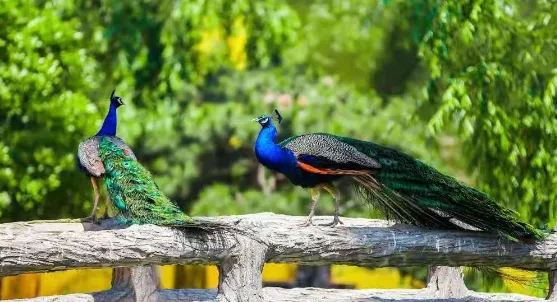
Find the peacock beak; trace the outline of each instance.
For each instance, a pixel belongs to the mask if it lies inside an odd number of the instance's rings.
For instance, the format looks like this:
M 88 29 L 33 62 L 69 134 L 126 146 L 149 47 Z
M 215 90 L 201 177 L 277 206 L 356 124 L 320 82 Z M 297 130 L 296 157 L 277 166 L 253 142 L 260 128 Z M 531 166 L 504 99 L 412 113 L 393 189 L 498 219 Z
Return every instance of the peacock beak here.
M 260 118 L 258 117 L 251 120 L 251 121 L 255 122 L 259 122 Z

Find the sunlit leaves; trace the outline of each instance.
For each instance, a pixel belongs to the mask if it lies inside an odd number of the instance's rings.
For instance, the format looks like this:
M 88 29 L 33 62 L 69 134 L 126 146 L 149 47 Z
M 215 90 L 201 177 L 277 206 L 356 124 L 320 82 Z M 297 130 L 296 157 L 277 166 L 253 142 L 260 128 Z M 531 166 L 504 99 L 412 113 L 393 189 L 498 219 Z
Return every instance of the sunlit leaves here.
M 5 219 L 7 214 L 13 218 L 35 215 L 45 209 L 48 196 L 61 188 L 66 173 L 75 169 L 74 153 L 78 140 L 89 131 L 88 120 L 97 116 L 96 106 L 90 107 L 89 94 L 99 88 L 98 66 L 88 49 L 88 40 L 84 37 L 82 25 L 77 17 L 67 17 L 64 12 L 71 7 L 62 2 L 48 2 L 40 4 L 33 1 L 4 1 L 0 7 L 0 79 L 1 83 L 0 120 L 0 136 L 2 140 L 0 147 L 0 193 L 4 200 L 0 207 L 10 206 L 10 211 L 3 209 L 1 218 Z M 83 196 L 78 193 L 71 197 L 78 201 Z M 50 216 L 58 216 L 55 212 Z
M 442 132 L 447 124 L 456 124 L 464 141 L 465 155 L 471 163 L 470 170 L 476 172 L 482 188 L 520 211 L 525 217 L 541 223 L 554 222 L 556 217 L 548 209 L 557 197 L 557 185 L 550 172 L 556 170 L 557 143 L 555 139 L 557 124 L 555 102 L 555 78 L 553 70 L 557 64 L 557 58 L 554 51 L 557 40 L 554 34 L 557 27 L 554 21 L 557 10 L 552 1 L 471 1 L 436 1 L 412 2 L 413 9 L 435 11 L 435 16 L 431 26 L 423 37 L 420 51 L 423 56 L 425 65 L 430 69 L 432 81 L 426 95 L 439 108 L 429 121 L 429 129 L 437 133 Z

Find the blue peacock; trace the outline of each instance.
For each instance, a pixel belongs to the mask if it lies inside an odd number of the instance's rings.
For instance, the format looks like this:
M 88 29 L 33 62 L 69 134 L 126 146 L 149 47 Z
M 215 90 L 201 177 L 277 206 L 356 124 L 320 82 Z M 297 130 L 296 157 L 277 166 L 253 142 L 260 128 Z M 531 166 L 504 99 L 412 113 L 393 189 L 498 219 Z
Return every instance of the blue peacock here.
M 153 224 L 171 226 L 182 226 L 186 227 L 195 226 L 203 228 L 216 226 L 206 224 L 202 226 L 196 221 L 181 211 L 179 207 L 166 196 L 158 187 L 149 171 L 140 164 L 132 150 L 122 140 L 116 136 L 117 116 L 116 109 L 124 104 L 120 97 L 114 95 L 114 90 L 110 97 L 110 104 L 109 111 L 100 130 L 96 135 L 81 142 L 78 147 L 77 162 L 80 169 L 89 176 L 93 185 L 95 198 L 92 212 L 90 216 L 81 220 L 86 221 L 97 221 L 96 213 L 98 202 L 100 196 L 97 182 L 99 178 L 103 178 L 107 188 L 108 196 L 106 210 L 111 203 L 116 213 L 115 220 L 121 224 Z M 105 209 L 104 217 L 108 216 Z
M 262 127 L 255 143 L 255 151 L 258 161 L 267 168 L 284 175 L 295 185 L 311 189 L 311 209 L 305 225 L 310 225 L 318 202 L 321 188 L 327 191 L 334 197 L 335 204 L 334 218 L 332 222 L 324 225 L 335 226 L 342 223 L 339 218 L 340 193 L 333 183 L 342 178 L 350 180 L 364 199 L 376 207 L 389 219 L 402 223 L 448 229 L 473 229 L 494 233 L 510 239 L 527 240 L 544 238 L 547 233 L 519 220 L 515 212 L 500 205 L 484 193 L 472 188 L 408 155 L 393 149 L 370 142 L 324 133 L 316 133 L 294 136 L 277 143 L 277 130 L 272 120 L 282 121 L 280 114 L 275 109 L 275 116 L 263 115 L 255 119 Z
M 134 161 L 136 157 L 132 150 L 125 144 L 123 140 L 116 136 L 117 128 L 117 109 L 124 104 L 120 96 L 115 96 L 115 89 L 109 98 L 110 103 L 108 112 L 100 129 L 95 135 L 84 140 L 79 143 L 77 153 L 76 160 L 79 170 L 89 177 L 93 187 L 94 193 L 94 202 L 92 211 L 90 216 L 82 219 L 84 221 L 97 221 L 97 210 L 100 194 L 97 180 L 105 176 L 105 168 L 99 153 L 99 146 L 101 139 L 105 138 L 111 141 L 127 152 Z M 107 201 L 103 217 L 108 217 L 108 199 Z

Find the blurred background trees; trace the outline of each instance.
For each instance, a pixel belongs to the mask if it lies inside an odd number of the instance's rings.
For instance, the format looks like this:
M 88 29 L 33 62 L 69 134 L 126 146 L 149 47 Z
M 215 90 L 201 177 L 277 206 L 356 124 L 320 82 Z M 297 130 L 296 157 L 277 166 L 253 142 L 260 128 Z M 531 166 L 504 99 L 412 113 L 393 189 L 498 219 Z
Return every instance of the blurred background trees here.
M 259 126 L 249 120 L 278 108 L 286 119 L 280 129 L 280 138 L 299 133 L 323 131 L 393 146 L 484 190 L 537 225 L 553 225 L 557 219 L 553 203 L 557 194 L 556 116 L 555 111 L 556 76 L 557 10 L 553 1 L 533 0 L 448 0 L 327 0 L 323 1 L 267 0 L 98 1 L 2 0 L 0 12 L 0 221 L 8 221 L 85 216 L 92 205 L 90 184 L 74 167 L 74 155 L 78 141 L 97 132 L 107 109 L 110 92 L 114 87 L 127 104 L 119 110 L 119 135 L 133 147 L 140 161 L 152 171 L 161 188 L 192 215 L 221 215 L 268 211 L 286 214 L 307 214 L 308 193 L 289 185 L 288 181 L 257 166 L 252 149 Z M 348 193 L 341 210 L 348 216 L 377 217 L 374 211 Z M 329 196 L 319 206 L 327 213 L 333 211 Z

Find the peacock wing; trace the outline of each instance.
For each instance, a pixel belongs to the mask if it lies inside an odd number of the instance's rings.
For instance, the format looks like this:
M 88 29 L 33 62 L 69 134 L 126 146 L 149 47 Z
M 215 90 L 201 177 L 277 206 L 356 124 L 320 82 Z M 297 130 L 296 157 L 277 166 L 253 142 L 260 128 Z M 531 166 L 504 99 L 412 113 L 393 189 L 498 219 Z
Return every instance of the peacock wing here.
M 319 174 L 339 174 L 352 175 L 367 174 L 373 171 L 381 168 L 380 163 L 375 159 L 361 152 L 353 146 L 341 141 L 339 137 L 327 134 L 317 133 L 302 135 L 287 139 L 279 144 L 282 147 L 290 150 L 296 155 L 299 166 L 306 171 Z
M 120 138 L 116 136 L 107 136 L 106 138 L 115 144 L 122 149 L 123 149 L 125 154 L 129 156 L 134 160 L 136 161 L 137 159 L 131 148 Z
M 99 152 L 99 144 L 102 138 L 106 139 L 122 149 L 126 155 L 130 156 L 133 160 L 137 160 L 135 155 L 129 146 L 121 139 L 115 136 L 93 136 L 81 142 L 78 146 L 77 158 L 80 166 L 90 175 L 96 177 L 102 177 L 105 173 L 105 168 Z
M 92 176 L 97 177 L 101 177 L 105 173 L 105 169 L 102 161 L 99 154 L 99 143 L 100 141 L 98 137 L 91 137 L 79 143 L 78 148 L 77 157 L 79 164 L 86 172 Z

